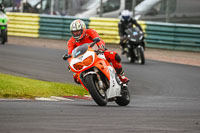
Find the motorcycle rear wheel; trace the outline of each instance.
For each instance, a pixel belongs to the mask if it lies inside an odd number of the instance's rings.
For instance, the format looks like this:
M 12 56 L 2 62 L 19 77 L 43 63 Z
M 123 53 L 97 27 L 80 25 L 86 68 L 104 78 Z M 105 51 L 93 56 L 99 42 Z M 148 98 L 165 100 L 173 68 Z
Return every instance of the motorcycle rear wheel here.
M 107 96 L 105 91 L 99 87 L 98 82 L 96 75 L 87 75 L 85 78 L 87 88 L 92 97 L 96 103 L 100 106 L 106 106 L 108 101 Z
M 121 92 L 122 96 L 121 97 L 117 97 L 116 101 L 115 102 L 120 106 L 127 106 L 130 102 L 130 94 L 128 89 L 125 85 L 125 87 L 123 87 Z

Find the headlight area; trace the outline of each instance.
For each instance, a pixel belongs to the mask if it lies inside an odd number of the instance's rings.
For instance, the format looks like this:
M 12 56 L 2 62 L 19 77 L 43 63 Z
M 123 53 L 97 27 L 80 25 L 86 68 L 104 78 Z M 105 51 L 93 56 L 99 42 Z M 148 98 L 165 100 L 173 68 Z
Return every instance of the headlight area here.
M 79 62 L 73 65 L 73 66 L 76 70 L 80 70 L 83 69 L 84 66 L 88 66 L 92 64 L 93 63 L 93 59 L 92 55 L 88 57 L 81 62 Z

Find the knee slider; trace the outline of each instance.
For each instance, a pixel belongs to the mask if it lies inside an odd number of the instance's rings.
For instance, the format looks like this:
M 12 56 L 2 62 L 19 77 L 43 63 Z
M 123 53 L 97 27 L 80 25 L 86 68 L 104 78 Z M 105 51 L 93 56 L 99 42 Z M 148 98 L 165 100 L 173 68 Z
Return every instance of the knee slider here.
M 121 58 L 118 53 L 117 55 L 116 53 L 115 58 L 115 59 L 117 62 L 121 62 Z

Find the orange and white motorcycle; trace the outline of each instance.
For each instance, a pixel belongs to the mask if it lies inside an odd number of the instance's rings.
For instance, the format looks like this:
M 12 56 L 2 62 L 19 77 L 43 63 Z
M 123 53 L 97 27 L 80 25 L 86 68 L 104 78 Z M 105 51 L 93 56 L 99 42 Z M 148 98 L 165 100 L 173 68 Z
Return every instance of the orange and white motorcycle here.
M 103 51 L 94 50 L 92 47 L 98 42 L 101 40 L 99 38 L 95 38 L 92 43 L 86 43 L 82 45 L 77 47 L 73 50 L 71 55 L 67 55 L 67 54 L 63 56 L 63 59 L 69 61 L 69 66 L 72 72 L 78 74 L 78 78 L 83 87 L 88 91 L 96 103 L 101 106 L 106 106 L 108 102 L 115 101 L 118 105 L 123 106 L 127 106 L 130 102 L 130 94 L 128 89 L 127 84 L 123 84 L 118 77 L 115 70 L 113 66 L 111 66 L 107 60 L 105 58 Z

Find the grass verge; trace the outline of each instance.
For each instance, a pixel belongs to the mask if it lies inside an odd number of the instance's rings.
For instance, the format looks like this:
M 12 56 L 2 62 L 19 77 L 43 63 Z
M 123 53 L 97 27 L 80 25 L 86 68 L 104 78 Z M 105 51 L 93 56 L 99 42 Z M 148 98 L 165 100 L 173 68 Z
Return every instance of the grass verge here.
M 26 98 L 33 99 L 36 97 L 41 97 L 60 96 L 68 96 L 77 95 L 79 96 L 88 95 L 88 92 L 81 86 L 72 84 L 68 84 L 53 82 L 42 81 L 31 79 L 3 74 L 0 73 L 0 98 Z

